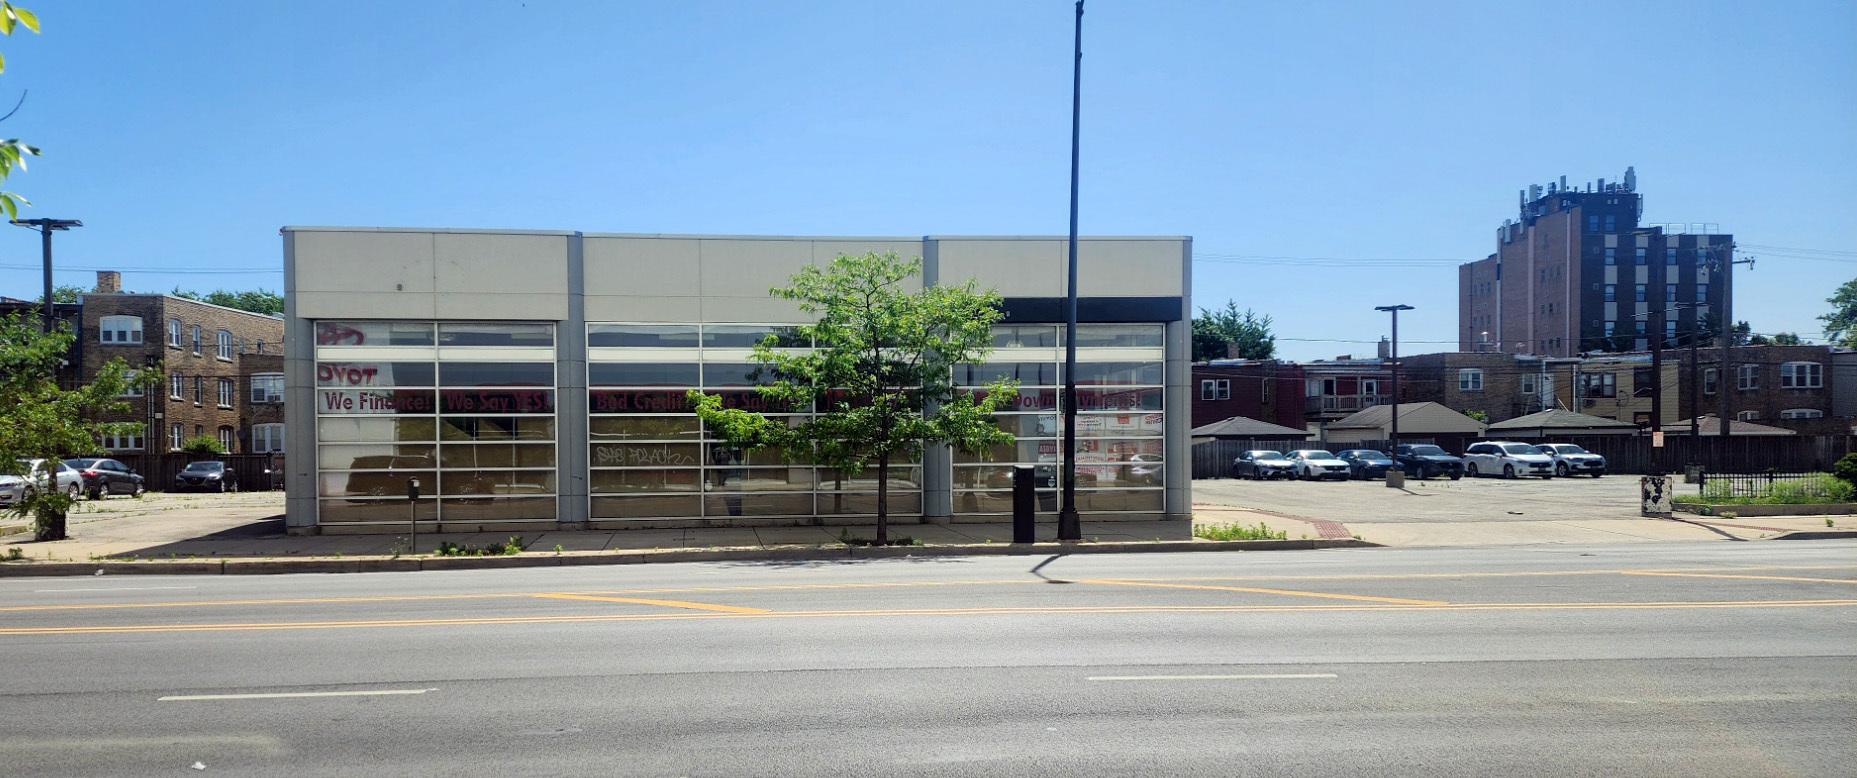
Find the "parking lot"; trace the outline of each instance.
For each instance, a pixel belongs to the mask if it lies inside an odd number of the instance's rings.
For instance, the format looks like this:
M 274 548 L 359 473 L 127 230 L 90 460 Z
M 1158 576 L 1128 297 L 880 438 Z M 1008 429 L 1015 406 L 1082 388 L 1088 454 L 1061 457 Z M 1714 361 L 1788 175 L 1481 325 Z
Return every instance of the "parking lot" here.
M 1639 480 L 1636 476 L 1611 475 L 1600 478 L 1515 479 L 1483 478 L 1407 480 L 1405 489 L 1388 488 L 1383 481 L 1264 481 L 1202 478 L 1193 482 L 1193 499 L 1196 504 L 1231 506 L 1351 524 L 1385 522 L 1395 523 L 1628 519 L 1640 517 Z

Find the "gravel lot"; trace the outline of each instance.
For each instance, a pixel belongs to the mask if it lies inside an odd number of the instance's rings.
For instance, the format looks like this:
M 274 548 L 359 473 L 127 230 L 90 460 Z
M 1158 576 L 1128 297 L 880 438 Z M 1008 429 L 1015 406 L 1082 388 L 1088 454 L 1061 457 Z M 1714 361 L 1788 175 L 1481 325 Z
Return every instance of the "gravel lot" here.
M 1499 478 L 1407 480 L 1405 490 L 1388 488 L 1382 481 L 1333 481 L 1319 482 L 1206 479 L 1193 481 L 1193 501 L 1198 504 L 1232 506 L 1349 523 L 1497 521 L 1507 519 L 1522 521 L 1578 519 L 1631 519 L 1641 515 L 1638 476 L 1610 475 L 1596 479 L 1589 477 L 1503 480 Z M 1679 491 L 1696 487 L 1678 484 Z

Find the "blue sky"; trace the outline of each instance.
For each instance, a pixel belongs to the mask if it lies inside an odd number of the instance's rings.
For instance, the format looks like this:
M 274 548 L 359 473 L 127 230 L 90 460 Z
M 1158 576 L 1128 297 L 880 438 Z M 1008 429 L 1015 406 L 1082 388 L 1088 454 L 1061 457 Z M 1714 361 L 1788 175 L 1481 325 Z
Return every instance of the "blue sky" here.
M 96 269 L 121 269 L 131 290 L 281 288 L 280 225 L 495 227 L 627 232 L 844 235 L 1061 234 L 1067 229 L 1072 5 L 1067 2 L 826 3 L 489 1 L 360 3 L 23 2 L 42 18 L 44 34 L 1 39 L 0 98 L 28 98 L 2 131 L 46 150 L 6 186 L 36 203 L 25 215 L 84 219 L 87 227 L 57 237 L 57 283 L 90 286 Z M 1455 348 L 1455 264 L 1487 256 L 1520 188 L 1564 176 L 1582 183 L 1636 168 L 1649 222 L 1717 222 L 1760 261 L 1737 277 L 1736 314 L 1759 330 L 1818 334 L 1824 298 L 1857 271 L 1857 5 L 1848 2 L 1250 3 L 1094 0 L 1085 18 L 1081 232 L 1190 235 L 1196 240 L 1195 304 L 1211 307 L 1230 299 L 1272 316 L 1287 358 L 1369 354 L 1388 324 L 1373 305 L 1414 304 L 1400 327 L 1405 353 Z M 18 228 L 0 235 L 0 294 L 34 298 L 39 287 L 37 236 Z

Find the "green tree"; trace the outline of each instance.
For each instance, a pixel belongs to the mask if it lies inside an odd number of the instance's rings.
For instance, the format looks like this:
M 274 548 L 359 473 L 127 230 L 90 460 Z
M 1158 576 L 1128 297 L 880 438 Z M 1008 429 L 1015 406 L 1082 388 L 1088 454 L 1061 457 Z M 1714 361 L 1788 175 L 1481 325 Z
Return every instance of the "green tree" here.
M 973 280 L 959 286 L 937 285 L 911 293 L 902 284 L 920 273 L 920 259 L 904 261 L 893 253 L 836 257 L 828 267 L 808 266 L 792 277 L 792 286 L 770 289 L 773 296 L 795 301 L 815 322 L 783 333 L 788 343 L 812 343 L 812 349 L 783 349 L 781 336 L 770 335 L 755 348 L 753 358 L 769 382 L 756 388 L 771 407 L 816 409 L 814 415 L 793 421 L 739 408 L 725 408 L 723 397 L 692 391 L 688 397 L 703 422 L 731 445 L 748 450 L 775 450 L 787 461 L 810 461 L 853 477 L 875 464 L 878 491 L 876 543 L 888 544 L 888 473 L 893 460 L 919 461 L 924 443 L 945 442 L 968 454 L 984 455 L 990 447 L 1011 444 L 1015 438 L 997 427 L 991 415 L 1017 396 L 1014 385 L 996 380 L 978 394 L 955 385 L 955 367 L 982 361 L 991 350 L 992 325 L 1001 318 L 998 293 L 978 290 Z
M 26 170 L 25 156 L 40 156 L 41 150 L 16 139 L 0 140 L 0 182 L 4 182 L 15 168 Z M 39 33 L 39 21 L 33 13 L 25 9 L 16 7 L 7 2 L 0 2 L 0 33 L 10 37 L 17 27 L 23 26 L 35 34 Z M 26 199 L 12 192 L 0 191 L 0 210 L 4 211 L 9 219 L 16 219 L 19 205 L 31 205 Z M 4 58 L 0 56 L 0 71 L 4 70 Z
M 1831 297 L 1826 300 L 1832 307 L 1832 312 L 1817 317 L 1824 325 L 1824 335 L 1833 346 L 1857 347 L 1857 278 L 1842 284 Z
M 1464 411 L 1464 415 L 1479 422 L 1487 423 L 1489 420 L 1488 412 L 1480 410 Z
M 1214 311 L 1202 308 L 1199 316 L 1192 320 L 1193 346 L 1194 361 L 1228 358 L 1228 345 L 1235 344 L 1236 357 L 1243 359 L 1270 359 L 1275 354 L 1275 336 L 1271 333 L 1272 317 L 1265 315 L 1260 316 L 1248 308 L 1240 312 L 1233 301 L 1229 300 L 1224 308 Z
M 58 285 L 53 288 L 53 302 L 59 304 L 79 303 L 81 296 L 87 292 L 83 287 L 74 285 Z M 43 305 L 45 295 L 41 294 L 32 301 Z
M 1787 332 L 1774 333 L 1770 340 L 1772 345 L 1802 345 L 1801 337 L 1797 333 Z
M 213 437 L 202 434 L 184 441 L 180 450 L 185 453 L 197 456 L 217 456 L 227 453 L 225 447 Z
M 60 389 L 54 377 L 75 339 L 69 331 L 42 332 L 37 321 L 24 315 L 0 318 L 0 471 L 18 475 L 20 459 L 58 460 L 98 452 L 102 435 L 141 434 L 143 424 L 94 422 L 106 414 L 126 414 L 131 408 L 120 396 L 134 384 L 152 390 L 159 385 L 161 369 L 147 370 L 137 376 L 123 359 L 117 357 L 104 364 L 91 384 L 70 390 Z M 36 489 L 33 495 L 11 507 L 17 514 L 35 516 L 35 535 L 40 541 L 65 538 L 65 514 L 71 498 L 53 489 Z
M 234 309 L 267 315 L 282 314 L 284 310 L 284 299 L 282 295 L 268 290 L 242 291 L 216 290 L 205 295 L 189 290 L 185 291 L 176 287 L 170 294 L 174 296 Z

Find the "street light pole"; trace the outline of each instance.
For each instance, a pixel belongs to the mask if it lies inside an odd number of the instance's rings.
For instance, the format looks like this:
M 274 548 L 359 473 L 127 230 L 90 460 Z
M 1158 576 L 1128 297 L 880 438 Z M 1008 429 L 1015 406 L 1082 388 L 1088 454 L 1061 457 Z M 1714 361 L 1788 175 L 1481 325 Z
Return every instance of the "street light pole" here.
M 1376 310 L 1390 312 L 1392 329 L 1390 349 L 1390 360 L 1392 364 L 1392 405 L 1390 413 L 1391 424 L 1388 448 L 1390 457 L 1393 461 L 1392 469 L 1404 471 L 1396 455 L 1396 448 L 1398 444 L 1399 367 L 1397 352 L 1397 315 L 1400 310 L 1414 310 L 1413 306 L 1399 304 L 1387 306 L 1376 306 Z
M 43 321 L 44 331 L 49 334 L 55 330 L 55 319 L 53 297 L 52 264 L 52 245 L 51 232 L 56 231 L 66 231 L 73 227 L 83 227 L 82 221 L 78 220 L 39 218 L 24 220 L 13 219 L 10 223 L 16 226 L 33 228 L 41 233 L 42 241 L 43 283 Z
M 1076 461 L 1076 422 L 1077 418 L 1076 381 L 1078 282 L 1078 256 L 1077 243 L 1080 116 L 1081 32 L 1085 0 L 1077 0 L 1075 8 L 1075 43 L 1073 69 L 1073 104 L 1071 156 L 1069 232 L 1065 341 L 1066 345 L 1063 405 L 1064 427 L 1064 451 L 1061 471 L 1062 483 L 1057 539 L 1077 541 L 1082 539 L 1080 520 L 1075 501 Z

